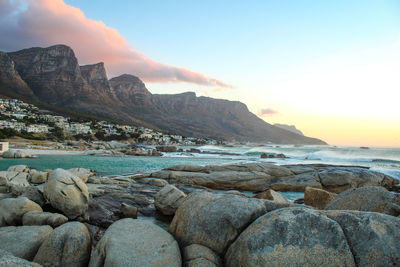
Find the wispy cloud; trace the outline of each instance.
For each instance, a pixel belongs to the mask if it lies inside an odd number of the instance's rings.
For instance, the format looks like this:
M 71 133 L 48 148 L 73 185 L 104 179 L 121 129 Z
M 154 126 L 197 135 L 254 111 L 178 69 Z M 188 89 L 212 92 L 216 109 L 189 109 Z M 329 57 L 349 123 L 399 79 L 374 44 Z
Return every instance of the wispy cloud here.
M 146 81 L 157 82 L 188 82 L 208 86 L 227 88 L 231 86 L 224 82 L 184 68 L 154 61 L 147 56 L 135 50 L 118 31 L 107 26 L 102 22 L 87 18 L 81 10 L 67 4 L 62 0 L 0 0 L 0 50 L 13 51 L 34 46 L 48 46 L 56 44 L 65 44 L 73 48 L 81 64 L 88 64 L 104 61 L 108 72 L 112 76 L 128 73 L 136 75 Z
M 273 109 L 269 108 L 264 108 L 260 110 L 258 114 L 258 115 L 262 117 L 278 114 L 279 112 Z

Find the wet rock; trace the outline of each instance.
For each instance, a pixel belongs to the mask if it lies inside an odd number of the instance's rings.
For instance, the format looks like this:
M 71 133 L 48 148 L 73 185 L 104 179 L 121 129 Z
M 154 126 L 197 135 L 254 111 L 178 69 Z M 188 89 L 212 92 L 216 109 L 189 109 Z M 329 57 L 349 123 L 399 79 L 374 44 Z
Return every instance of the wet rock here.
M 49 225 L 54 228 L 59 226 L 67 222 L 68 218 L 61 214 L 55 213 L 36 211 L 29 211 L 23 215 L 22 221 L 23 225 Z
M 210 267 L 214 266 L 219 267 L 219 266 L 223 266 L 222 261 L 218 255 L 210 249 L 207 247 L 197 244 L 193 244 L 183 248 L 182 252 L 183 260 L 184 261 L 183 266 L 210 266 Z
M 355 266 L 354 259 L 341 227 L 334 221 L 312 210 L 303 208 L 286 208 L 273 211 L 266 214 L 259 218 L 251 224 L 241 233 L 237 239 L 229 248 L 225 256 L 226 266 Z
M 349 190 L 342 192 L 325 207 L 326 210 L 352 210 L 367 211 L 383 213 L 394 216 L 398 216 L 400 213 L 400 194 L 393 194 L 388 191 L 382 187 L 368 186 Z
M 68 222 L 56 228 L 43 243 L 40 247 L 33 261 L 44 266 L 87 266 L 90 257 L 91 241 L 88 229 L 84 224 L 77 222 Z
M 169 232 L 173 234 L 182 247 L 192 244 L 199 244 L 208 247 L 220 255 L 224 252 L 246 226 L 269 210 L 281 208 L 291 204 L 286 204 L 276 203 L 272 201 L 243 197 L 231 194 L 215 194 L 203 191 L 195 192 L 190 194 L 177 210 L 169 228 Z
M 169 184 L 165 186 L 155 195 L 154 199 L 155 201 L 155 206 L 162 214 L 167 215 L 171 215 L 175 214 L 176 209 L 179 207 L 186 197 L 186 194 L 181 191 L 174 186 Z
M 20 197 L 16 198 L 9 198 L 0 200 L 0 226 L 9 225 L 22 225 L 22 218 L 24 214 L 30 211 L 42 211 L 42 208 L 36 203 L 32 201 L 25 197 Z
M 50 226 L 10 226 L 6 227 L 0 227 L 0 249 L 5 250 L 11 253 L 15 256 L 31 261 L 33 259 L 42 243 L 44 242 L 53 230 Z
M 318 209 L 324 209 L 327 204 L 335 198 L 337 194 L 326 191 L 321 189 L 309 187 L 307 187 L 305 191 L 304 198 L 304 204 L 305 204 Z
M 88 189 L 86 185 L 80 178 L 65 170 L 61 169 L 56 169 L 51 172 L 45 184 L 44 189 L 44 195 L 49 201 L 53 207 L 63 212 L 68 218 L 73 219 L 81 215 L 83 215 L 88 208 L 88 200 L 89 198 Z
M 1 250 L 0 248 L 0 266 L 5 267 L 17 267 L 15 266 L 22 267 L 40 267 L 42 266 L 36 263 L 30 262 L 21 258 L 16 257 L 10 253 L 4 250 Z
M 178 245 L 172 236 L 164 230 L 150 222 L 130 219 L 123 219 L 116 222 L 109 227 L 104 235 L 97 245 L 91 257 L 89 267 L 104 266 L 158 266 L 162 267 L 167 266 L 181 266 L 181 257 Z
M 271 200 L 276 202 L 285 203 L 289 203 L 289 202 L 284 196 L 277 192 L 271 189 L 270 189 L 263 192 L 259 193 L 254 196 L 254 198 L 265 199 Z
M 157 151 L 162 152 L 177 152 L 177 147 L 175 146 L 158 146 L 156 147 Z
M 340 211 L 332 210 L 325 213 L 329 218 L 335 221 L 341 226 L 353 253 L 354 259 L 357 266 L 400 266 L 400 218 L 378 213 L 370 212 L 344 211 Z

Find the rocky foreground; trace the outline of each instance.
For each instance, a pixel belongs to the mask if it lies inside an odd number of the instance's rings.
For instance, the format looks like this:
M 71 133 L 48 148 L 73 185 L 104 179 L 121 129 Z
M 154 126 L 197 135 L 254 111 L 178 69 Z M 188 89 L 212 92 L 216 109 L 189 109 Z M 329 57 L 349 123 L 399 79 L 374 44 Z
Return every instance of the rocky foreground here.
M 365 168 L 321 165 L 298 165 L 278 166 L 267 163 L 254 163 L 219 166 L 177 166 L 147 175 L 108 177 L 96 176 L 92 171 L 80 168 L 37 171 L 22 165 L 14 166 L 0 173 L 0 266 L 230 266 L 400 266 L 400 195 L 389 191 L 397 188 L 399 181 L 391 177 Z M 272 189 L 284 191 L 304 191 L 304 206 L 292 203 Z M 253 191 L 254 197 L 248 197 L 236 190 Z

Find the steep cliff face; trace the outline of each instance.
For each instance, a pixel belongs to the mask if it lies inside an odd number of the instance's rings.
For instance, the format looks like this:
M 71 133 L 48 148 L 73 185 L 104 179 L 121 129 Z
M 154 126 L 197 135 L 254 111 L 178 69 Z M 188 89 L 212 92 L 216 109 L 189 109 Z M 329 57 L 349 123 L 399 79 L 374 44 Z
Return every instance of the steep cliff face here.
M 110 84 L 110 82 L 107 77 L 105 68 L 103 62 L 100 62 L 100 63 L 89 65 L 80 66 L 80 70 L 81 74 L 84 79 L 94 90 L 94 92 L 99 93 L 107 97 L 111 98 L 115 100 L 117 99 L 114 91 Z
M 152 95 L 147 89 L 144 83 L 137 77 L 125 74 L 108 80 L 103 63 L 80 66 L 71 48 L 64 45 L 57 45 L 46 48 L 32 48 L 6 54 L 0 52 L 0 95 L 11 91 L 22 97 L 28 95 L 45 103 L 73 109 L 87 113 L 154 128 L 187 136 L 208 137 L 219 139 L 242 141 L 283 143 L 300 144 L 325 144 L 321 140 L 305 137 L 268 124 L 250 112 L 242 102 L 202 97 L 196 97 L 195 93 L 191 92 L 173 95 Z
M 26 83 L 15 69 L 15 64 L 11 59 L 6 53 L 0 52 L 0 84 L 1 92 L 5 95 L 11 97 L 17 97 L 19 96 L 25 98 L 30 98 L 34 96 L 28 85 Z
M 72 101 L 82 93 L 82 91 L 87 90 L 87 85 L 81 75 L 78 63 L 73 51 L 68 46 L 62 45 L 57 45 L 47 48 L 34 48 L 26 49 L 8 54 L 15 63 L 15 68 L 23 79 L 29 86 L 36 96 L 50 104 L 65 104 Z
M 116 94 L 119 100 L 131 106 L 140 107 L 150 105 L 151 93 L 147 89 L 145 85 L 138 77 L 132 75 L 126 74 L 120 75 L 122 76 L 115 77 L 110 80 L 110 83 Z

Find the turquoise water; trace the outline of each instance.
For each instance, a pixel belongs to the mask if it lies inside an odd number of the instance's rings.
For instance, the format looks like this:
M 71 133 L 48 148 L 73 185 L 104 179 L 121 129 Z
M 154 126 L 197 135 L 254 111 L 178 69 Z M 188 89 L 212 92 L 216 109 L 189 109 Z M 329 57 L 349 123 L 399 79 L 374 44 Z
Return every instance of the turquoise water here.
M 158 157 L 105 157 L 82 155 L 38 155 L 38 158 L 28 159 L 0 159 L 0 170 L 7 170 L 9 166 L 22 164 L 39 170 L 60 168 L 67 169 L 80 167 L 94 170 L 100 175 L 104 176 L 115 175 L 129 174 L 146 173 L 181 164 L 205 165 L 212 164 L 222 164 L 231 163 L 232 160 L 220 158 L 200 158 L 192 157 L 188 158 Z

